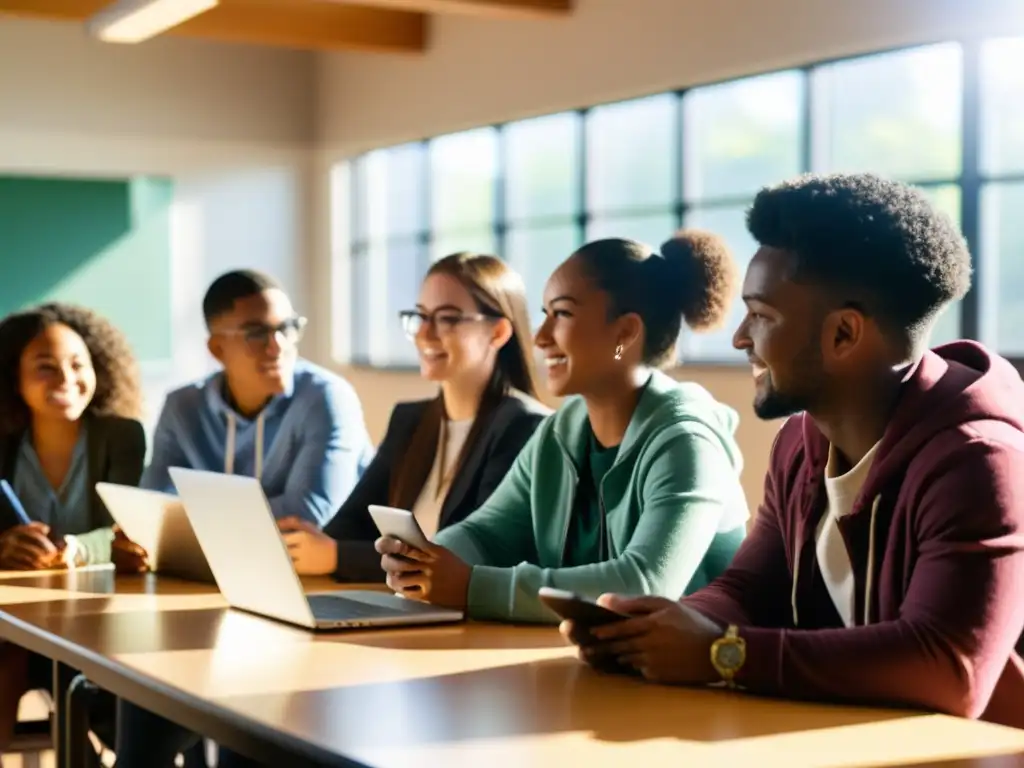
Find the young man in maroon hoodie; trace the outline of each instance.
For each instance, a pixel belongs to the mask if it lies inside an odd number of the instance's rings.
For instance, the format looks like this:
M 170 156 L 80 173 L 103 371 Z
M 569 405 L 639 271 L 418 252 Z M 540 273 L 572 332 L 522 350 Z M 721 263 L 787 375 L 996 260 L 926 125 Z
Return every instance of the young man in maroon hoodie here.
M 1024 727 L 1024 665 L 1014 649 L 1024 627 L 1024 477 L 1024 425 L 1024 384 L 1009 363 L 974 342 L 956 342 L 928 352 L 927 337 L 938 313 L 967 292 L 971 260 L 961 234 L 919 191 L 868 174 L 800 178 L 760 192 L 748 216 L 748 227 L 761 246 L 748 269 L 743 290 L 747 313 L 733 340 L 754 366 L 756 414 L 765 419 L 789 416 L 773 446 L 762 505 L 752 530 L 726 573 L 710 586 L 680 601 L 607 595 L 602 604 L 636 617 L 593 630 L 592 635 L 562 626 L 589 663 L 629 668 L 656 682 L 696 685 L 722 683 L 758 693 L 816 700 L 907 706 Z

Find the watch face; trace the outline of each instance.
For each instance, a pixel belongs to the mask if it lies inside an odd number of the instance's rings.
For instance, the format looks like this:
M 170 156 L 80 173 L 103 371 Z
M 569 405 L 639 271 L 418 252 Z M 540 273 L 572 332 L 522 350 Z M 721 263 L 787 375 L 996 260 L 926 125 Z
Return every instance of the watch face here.
M 716 655 L 718 663 L 725 669 L 735 669 L 742 665 L 743 655 L 737 643 L 725 643 L 719 647 Z

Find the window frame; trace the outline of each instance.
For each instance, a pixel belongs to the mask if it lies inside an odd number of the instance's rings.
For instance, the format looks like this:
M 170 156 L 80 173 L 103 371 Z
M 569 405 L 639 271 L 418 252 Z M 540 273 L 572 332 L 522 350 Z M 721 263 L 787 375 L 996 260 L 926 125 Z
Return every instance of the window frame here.
M 923 187 L 956 186 L 960 191 L 960 228 L 970 248 L 974 273 L 971 286 L 961 303 L 959 322 L 960 339 L 979 339 L 981 330 L 980 288 L 985 267 L 981 209 L 982 189 L 989 184 L 1024 182 L 1024 171 L 988 175 L 982 168 L 981 145 L 981 58 L 984 39 L 952 38 L 905 46 L 888 47 L 865 53 L 816 61 L 809 64 L 767 70 L 667 91 L 642 93 L 606 104 L 623 103 L 671 93 L 675 99 L 675 153 L 673 198 L 668 209 L 662 207 L 600 212 L 602 217 L 671 211 L 679 228 L 691 210 L 749 203 L 753 196 L 729 195 L 687 201 L 683 163 L 685 135 L 684 98 L 691 91 L 784 72 L 798 72 L 803 83 L 798 154 L 801 173 L 815 170 L 815 145 L 822 140 L 815 115 L 814 73 L 822 68 L 882 55 L 901 53 L 945 43 L 959 44 L 962 54 L 962 98 L 960 107 L 961 149 L 960 173 L 954 176 L 906 179 L 907 183 Z M 533 119 L 551 114 L 572 113 L 577 116 L 577 209 L 573 215 L 556 218 L 575 222 L 581 244 L 594 213 L 588 205 L 587 141 L 589 112 L 605 103 L 551 113 L 540 113 L 522 119 Z M 504 121 L 481 126 L 496 129 L 498 146 L 493 231 L 498 255 L 503 254 L 510 222 L 506 215 L 504 183 L 507 165 L 505 126 L 517 121 Z M 742 357 L 722 359 L 707 356 L 693 357 L 682 354 L 675 363 L 701 367 L 735 368 L 747 365 Z M 429 177 L 424 184 L 427 230 L 418 234 L 428 261 L 433 235 L 428 229 L 431 215 Z M 346 364 L 396 370 L 411 370 L 409 365 L 372 365 L 372 348 L 368 359 L 350 356 Z M 366 242 L 352 241 L 335 249 L 338 254 L 348 254 L 367 247 Z M 355 216 L 357 189 L 349 189 L 349 212 Z M 351 311 L 348 303 L 341 307 L 332 307 L 332 315 L 345 315 Z M 1010 357 L 1011 362 L 1024 372 L 1024 357 Z M 421 139 L 424 157 L 429 157 L 430 138 Z M 513 223 L 523 230 L 523 221 Z M 354 339 L 346 347 L 357 347 Z M 429 264 L 418 266 L 424 270 Z

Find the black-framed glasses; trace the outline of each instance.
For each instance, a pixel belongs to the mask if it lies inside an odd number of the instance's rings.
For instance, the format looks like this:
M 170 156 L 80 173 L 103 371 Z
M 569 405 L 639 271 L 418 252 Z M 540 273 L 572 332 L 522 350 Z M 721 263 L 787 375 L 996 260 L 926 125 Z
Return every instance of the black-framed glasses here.
M 260 354 L 267 348 L 272 338 L 280 337 L 279 344 L 291 346 L 297 345 L 301 340 L 308 322 L 306 317 L 297 316 L 288 319 L 276 325 L 254 323 L 245 325 L 239 328 L 218 332 L 222 335 L 241 337 L 247 348 L 252 354 Z
M 402 310 L 399 315 L 405 334 L 411 339 L 415 337 L 424 325 L 432 324 L 437 336 L 446 336 L 455 333 L 462 324 L 500 319 L 494 316 L 481 313 L 465 313 L 459 310 L 448 308 L 441 308 L 429 313 L 419 310 Z

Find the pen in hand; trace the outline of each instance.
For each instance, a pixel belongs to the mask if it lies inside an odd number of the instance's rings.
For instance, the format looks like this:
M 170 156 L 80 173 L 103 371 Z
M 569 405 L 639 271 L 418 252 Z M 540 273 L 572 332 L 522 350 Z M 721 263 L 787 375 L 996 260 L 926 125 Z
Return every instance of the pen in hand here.
M 17 519 L 17 525 L 28 525 L 32 522 L 16 494 L 10 484 L 6 479 L 0 479 L 0 491 L 4 495 L 9 506 Z
M 6 567 L 29 568 L 45 567 L 52 557 L 58 556 L 63 547 L 51 537 L 49 526 L 31 520 L 9 482 L 0 478 L 0 492 L 3 496 L 2 500 L 15 518 L 15 529 L 21 530 L 15 534 L 17 538 L 8 541 L 8 536 L 4 536 L 4 545 L 1 559 L 6 563 Z M 40 538 L 35 538 L 36 544 L 31 544 L 33 535 Z M 31 532 L 23 530 L 27 528 L 36 530 Z

